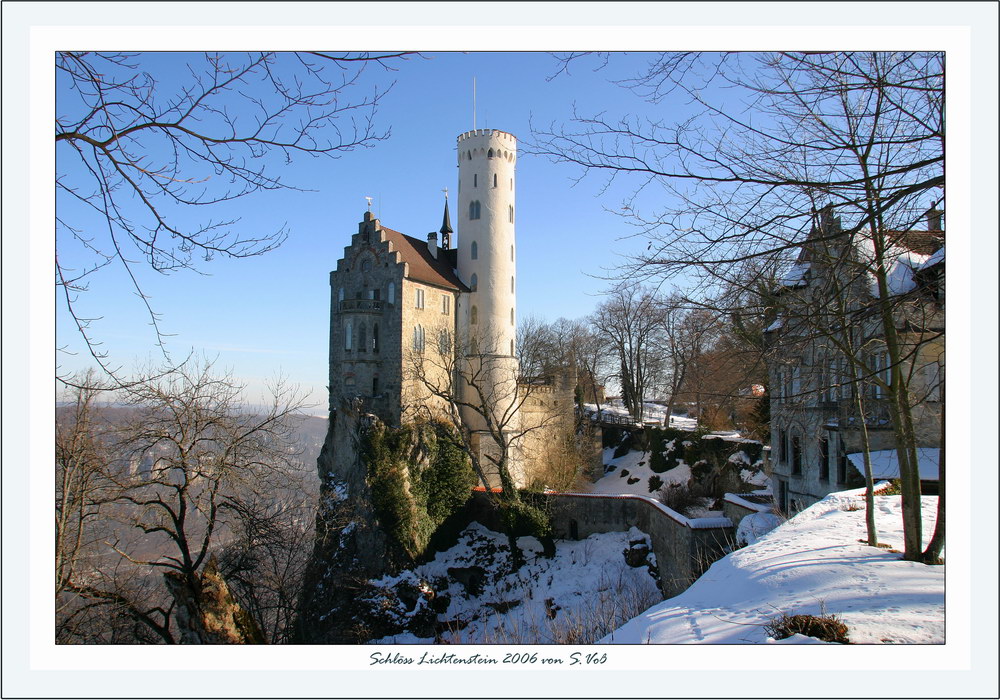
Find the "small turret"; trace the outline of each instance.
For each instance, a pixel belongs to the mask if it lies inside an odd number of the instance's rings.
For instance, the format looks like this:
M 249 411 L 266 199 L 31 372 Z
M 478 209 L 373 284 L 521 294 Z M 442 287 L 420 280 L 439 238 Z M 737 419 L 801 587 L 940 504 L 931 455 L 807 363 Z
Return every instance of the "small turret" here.
M 448 205 L 447 190 L 445 190 L 445 201 L 442 228 L 440 229 L 441 237 L 441 247 L 446 250 L 451 249 L 451 235 L 453 232 L 450 222 L 450 218 Z

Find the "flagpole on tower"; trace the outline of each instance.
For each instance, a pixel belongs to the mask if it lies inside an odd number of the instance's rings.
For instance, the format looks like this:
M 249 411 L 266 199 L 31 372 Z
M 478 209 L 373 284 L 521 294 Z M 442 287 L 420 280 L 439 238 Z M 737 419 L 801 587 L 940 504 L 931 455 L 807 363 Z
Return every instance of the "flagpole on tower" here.
M 473 80 L 473 130 L 477 129 L 476 128 L 476 79 L 474 75 Z

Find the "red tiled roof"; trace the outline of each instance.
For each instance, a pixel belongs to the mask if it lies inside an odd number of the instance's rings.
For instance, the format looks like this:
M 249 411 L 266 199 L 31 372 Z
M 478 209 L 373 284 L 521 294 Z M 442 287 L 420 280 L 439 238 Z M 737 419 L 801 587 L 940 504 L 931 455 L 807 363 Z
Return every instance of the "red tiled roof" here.
M 457 276 L 451 265 L 451 257 L 445 249 L 438 248 L 438 257 L 432 256 L 426 242 L 385 227 L 380 227 L 386 239 L 392 242 L 394 250 L 400 253 L 401 260 L 408 264 L 408 277 L 413 280 L 460 291 L 469 291 Z

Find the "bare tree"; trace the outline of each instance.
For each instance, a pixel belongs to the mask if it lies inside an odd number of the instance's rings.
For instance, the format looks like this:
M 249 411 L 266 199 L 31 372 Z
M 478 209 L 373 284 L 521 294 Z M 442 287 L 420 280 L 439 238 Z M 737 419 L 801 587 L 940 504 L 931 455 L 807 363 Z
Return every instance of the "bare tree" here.
M 276 524 L 263 516 L 269 510 L 275 518 L 284 511 L 278 494 L 295 486 L 288 476 L 299 468 L 290 422 L 300 403 L 292 390 L 276 384 L 270 406 L 252 409 L 241 402 L 242 387 L 227 376 L 214 376 L 210 363 L 180 367 L 154 379 L 128 382 L 116 395 L 122 404 L 105 434 L 104 451 L 91 461 L 96 478 L 102 485 L 99 515 L 86 520 L 83 539 L 90 543 L 85 567 L 63 555 L 57 599 L 71 617 L 93 606 L 106 606 L 139 623 L 162 642 L 264 642 L 259 623 L 235 598 L 215 560 L 226 544 L 238 544 L 238 538 L 253 532 L 246 546 L 260 564 L 281 553 L 273 537 L 259 537 L 260 532 L 273 531 Z M 68 444 L 74 451 L 60 452 L 58 467 L 61 473 L 91 457 L 95 438 L 93 417 L 70 424 L 84 437 Z M 78 383 L 76 405 L 86 407 L 94 393 L 85 380 Z M 63 527 L 61 542 L 68 540 Z
M 287 235 L 287 230 L 259 231 L 251 224 L 242 224 L 227 203 L 253 193 L 297 187 L 283 180 L 281 167 L 302 156 L 335 158 L 356 148 L 371 146 L 389 135 L 374 125 L 376 107 L 387 89 L 367 88 L 361 80 L 367 66 L 389 68 L 406 54 L 253 53 L 223 54 L 59 52 L 56 57 L 58 111 L 55 120 L 57 211 L 56 280 L 66 308 L 94 359 L 111 377 L 117 374 L 92 325 L 100 314 L 86 309 L 80 296 L 102 269 L 117 266 L 142 303 L 161 350 L 166 335 L 142 285 L 145 269 L 163 273 L 192 268 L 217 256 L 239 258 L 261 255 L 279 246 Z M 194 210 L 206 209 L 206 219 L 198 222 Z
M 618 375 L 625 407 L 637 421 L 642 421 L 647 390 L 653 386 L 654 378 L 661 367 L 660 340 L 658 334 L 662 326 L 659 317 L 661 309 L 653 292 L 637 284 L 622 284 L 611 291 L 605 301 L 600 304 L 590 319 L 592 327 L 606 338 L 619 367 Z
M 646 72 L 625 84 L 657 105 L 668 96 L 688 98 L 687 111 L 672 124 L 656 117 L 613 121 L 602 116 L 577 119 L 578 129 L 537 133 L 534 151 L 614 177 L 626 174 L 640 176 L 642 184 L 626 205 L 640 236 L 651 241 L 647 252 L 637 256 L 627 272 L 640 277 L 690 275 L 700 290 L 746 278 L 742 271 L 755 261 L 786 257 L 801 245 L 819 208 L 829 206 L 848 223 L 836 238 L 866 232 L 872 244 L 868 267 L 876 285 L 875 304 L 888 357 L 888 395 L 901 473 L 906 559 L 921 560 L 921 522 L 915 436 L 904 359 L 909 339 L 903 340 L 896 326 L 899 300 L 890 285 L 892 239 L 901 232 L 911 231 L 927 210 L 940 208 L 944 185 L 944 55 L 932 52 L 860 53 L 819 52 L 754 54 L 665 54 L 655 57 Z M 654 205 L 658 210 L 646 215 L 641 196 L 654 181 L 666 196 Z

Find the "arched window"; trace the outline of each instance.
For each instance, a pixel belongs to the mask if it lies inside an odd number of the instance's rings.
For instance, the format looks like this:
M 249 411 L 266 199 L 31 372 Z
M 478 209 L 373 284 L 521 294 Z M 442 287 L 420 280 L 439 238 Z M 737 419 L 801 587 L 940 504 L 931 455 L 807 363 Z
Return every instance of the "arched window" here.
M 476 220 L 480 219 L 481 211 L 481 207 L 480 203 L 477 199 L 476 201 L 470 201 L 469 216 L 470 220 Z
M 353 327 L 352 322 L 348 321 L 345 325 L 344 334 L 344 349 L 347 351 L 351 351 L 353 346 Z
M 472 306 L 470 313 L 470 324 L 475 326 L 478 322 L 478 311 L 476 306 Z
M 493 182 L 493 186 L 495 189 L 498 185 L 498 178 L 497 174 L 494 174 Z
M 470 160 L 470 162 L 473 158 L 471 151 L 467 151 L 468 160 Z
M 414 327 L 413 348 L 414 350 L 423 352 L 424 347 L 424 328 L 419 324 Z
M 494 156 L 494 152 L 492 148 L 488 150 L 488 158 L 491 158 L 491 160 Z
M 377 323 L 374 323 L 372 331 L 372 350 L 375 354 L 379 352 L 379 327 Z
M 367 350 L 366 339 L 367 331 L 365 323 L 361 323 L 358 329 L 357 347 L 360 352 L 366 352 Z
M 476 292 L 478 287 L 478 278 L 477 274 L 473 273 L 470 280 L 470 287 L 471 291 Z
M 476 241 L 473 241 L 471 244 L 470 255 L 472 260 L 478 259 L 478 245 Z
M 388 282 L 387 295 L 387 304 L 395 304 L 395 285 L 393 281 Z

